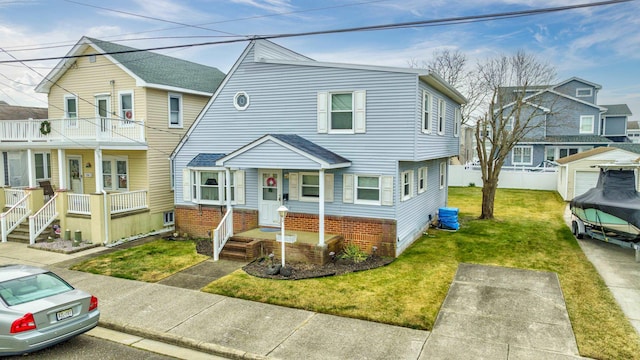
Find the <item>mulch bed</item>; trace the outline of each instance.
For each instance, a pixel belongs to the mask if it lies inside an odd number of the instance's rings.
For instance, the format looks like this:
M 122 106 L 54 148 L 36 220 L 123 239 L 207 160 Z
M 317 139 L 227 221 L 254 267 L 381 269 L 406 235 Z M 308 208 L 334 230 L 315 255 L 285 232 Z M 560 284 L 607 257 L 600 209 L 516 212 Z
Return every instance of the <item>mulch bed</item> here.
M 365 260 L 360 262 L 355 262 L 349 259 L 338 259 L 331 261 L 324 265 L 296 262 L 286 262 L 285 267 L 292 271 L 290 276 L 285 276 L 279 273 L 275 275 L 269 275 L 268 272 L 272 261 L 263 258 L 254 261 L 242 268 L 249 274 L 257 277 L 284 280 L 294 280 L 332 276 L 378 268 L 389 264 L 395 259 L 387 257 L 374 256 L 372 255 Z M 276 261 L 278 267 L 280 263 Z

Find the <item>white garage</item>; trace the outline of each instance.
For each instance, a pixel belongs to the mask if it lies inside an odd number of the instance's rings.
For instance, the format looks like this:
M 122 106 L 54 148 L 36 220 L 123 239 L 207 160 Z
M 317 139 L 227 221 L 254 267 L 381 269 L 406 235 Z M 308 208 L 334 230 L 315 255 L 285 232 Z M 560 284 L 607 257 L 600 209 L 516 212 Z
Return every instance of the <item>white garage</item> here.
M 559 165 L 557 179 L 557 191 L 565 201 L 571 201 L 574 197 L 584 193 L 597 184 L 599 169 L 591 166 L 600 164 L 618 162 L 635 162 L 640 158 L 640 154 L 634 152 L 612 147 L 599 147 L 593 149 L 556 160 Z

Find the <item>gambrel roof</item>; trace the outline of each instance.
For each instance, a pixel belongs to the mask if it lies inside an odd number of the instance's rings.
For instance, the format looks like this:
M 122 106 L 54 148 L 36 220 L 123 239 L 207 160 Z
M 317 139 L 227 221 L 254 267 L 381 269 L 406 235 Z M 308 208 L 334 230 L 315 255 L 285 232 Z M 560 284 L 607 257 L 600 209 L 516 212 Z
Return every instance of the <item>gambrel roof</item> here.
M 205 95 L 211 96 L 224 79 L 225 74 L 216 68 L 187 61 L 148 51 L 140 51 L 134 48 L 110 42 L 84 36 L 71 50 L 66 56 L 45 78 L 36 88 L 37 92 L 47 93 L 51 87 L 76 61 L 77 57 L 82 55 L 88 47 L 95 48 L 97 56 L 101 54 L 135 79 L 138 86 Z

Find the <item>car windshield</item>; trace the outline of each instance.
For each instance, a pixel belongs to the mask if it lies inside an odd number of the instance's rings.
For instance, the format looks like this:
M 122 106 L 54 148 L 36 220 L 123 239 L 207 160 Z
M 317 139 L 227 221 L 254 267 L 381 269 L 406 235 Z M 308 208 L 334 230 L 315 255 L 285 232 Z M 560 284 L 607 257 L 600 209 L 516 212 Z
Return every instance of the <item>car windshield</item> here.
M 73 290 L 73 287 L 51 272 L 44 273 L 0 282 L 0 296 L 8 306 L 12 306 L 48 297 L 54 295 Z

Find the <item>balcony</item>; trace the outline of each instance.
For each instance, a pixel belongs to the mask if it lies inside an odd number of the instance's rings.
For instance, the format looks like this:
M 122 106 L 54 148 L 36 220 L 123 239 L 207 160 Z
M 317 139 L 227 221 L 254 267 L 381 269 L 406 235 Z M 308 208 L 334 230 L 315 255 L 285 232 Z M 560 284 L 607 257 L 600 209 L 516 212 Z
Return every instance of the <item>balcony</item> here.
M 127 120 L 104 118 L 75 118 L 73 119 L 40 119 L 0 121 L 0 145 L 6 146 L 10 143 L 22 144 L 27 143 L 31 146 L 45 146 L 50 147 L 68 145 L 73 146 L 77 145 L 88 146 L 99 144 L 108 144 L 137 145 L 146 146 L 144 124 L 143 120 Z

